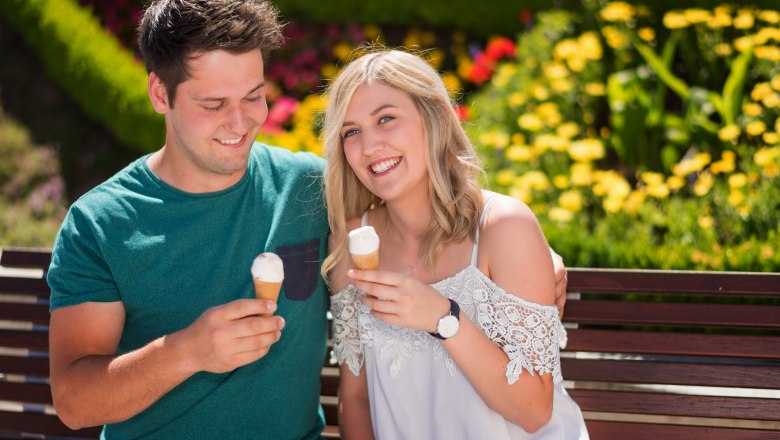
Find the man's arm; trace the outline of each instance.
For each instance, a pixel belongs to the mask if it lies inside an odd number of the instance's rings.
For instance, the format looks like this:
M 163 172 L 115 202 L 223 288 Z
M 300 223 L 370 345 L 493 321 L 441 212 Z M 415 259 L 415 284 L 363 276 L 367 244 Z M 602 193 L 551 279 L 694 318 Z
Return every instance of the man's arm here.
M 125 311 L 122 302 L 91 302 L 56 309 L 52 312 L 50 324 L 50 345 L 51 385 L 55 408 L 62 421 L 73 429 L 123 421 L 141 412 L 196 372 L 207 371 L 218 373 L 229 371 L 263 357 L 272 344 L 278 340 L 284 321 L 279 317 L 258 317 L 260 313 L 273 312 L 276 304 L 263 300 L 246 299 L 236 301 L 207 310 L 190 326 L 172 334 L 163 336 L 134 351 L 118 356 L 116 350 L 124 327 Z

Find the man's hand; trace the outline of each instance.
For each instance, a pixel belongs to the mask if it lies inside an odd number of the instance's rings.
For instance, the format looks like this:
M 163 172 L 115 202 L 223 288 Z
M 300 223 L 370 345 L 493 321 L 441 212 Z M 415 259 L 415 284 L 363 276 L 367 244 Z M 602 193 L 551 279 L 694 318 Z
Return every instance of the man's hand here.
M 195 370 L 216 373 L 228 372 L 259 359 L 267 354 L 271 345 L 279 340 L 284 323 L 284 319 L 278 316 L 258 316 L 264 313 L 272 313 L 277 306 L 272 301 L 251 299 L 242 299 L 208 309 L 191 325 L 180 332 L 180 336 L 187 347 Z
M 555 304 L 558 309 L 560 318 L 562 318 L 566 300 L 567 274 L 566 268 L 564 265 L 562 257 L 555 252 L 551 247 L 550 250 L 554 266 L 555 284 Z

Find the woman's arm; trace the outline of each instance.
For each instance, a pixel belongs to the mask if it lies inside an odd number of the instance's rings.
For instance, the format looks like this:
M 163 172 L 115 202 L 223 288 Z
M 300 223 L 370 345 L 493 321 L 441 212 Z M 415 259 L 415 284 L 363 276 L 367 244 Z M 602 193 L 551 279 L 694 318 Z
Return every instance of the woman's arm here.
M 355 376 L 346 365 L 342 363 L 340 367 L 339 400 L 338 408 L 340 433 L 343 439 L 374 440 L 370 413 L 365 368 L 361 368 L 359 376 Z

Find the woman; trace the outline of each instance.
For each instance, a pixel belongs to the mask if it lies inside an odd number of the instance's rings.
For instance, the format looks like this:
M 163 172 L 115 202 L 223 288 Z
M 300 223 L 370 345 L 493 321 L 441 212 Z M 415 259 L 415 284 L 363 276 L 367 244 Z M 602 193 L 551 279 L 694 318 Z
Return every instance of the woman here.
M 366 54 L 349 64 L 330 87 L 324 132 L 327 153 L 326 192 L 331 230 L 330 254 L 322 267 L 332 289 L 331 310 L 334 316 L 335 353 L 342 367 L 340 387 L 340 422 L 343 438 L 414 439 L 588 439 L 580 410 L 562 388 L 558 346 L 565 335 L 554 304 L 553 267 L 547 242 L 532 212 L 521 201 L 479 188 L 480 164 L 454 110 L 440 76 L 420 57 L 398 50 L 380 50 Z M 381 239 L 379 270 L 351 270 L 347 248 L 347 232 L 363 225 L 373 226 Z

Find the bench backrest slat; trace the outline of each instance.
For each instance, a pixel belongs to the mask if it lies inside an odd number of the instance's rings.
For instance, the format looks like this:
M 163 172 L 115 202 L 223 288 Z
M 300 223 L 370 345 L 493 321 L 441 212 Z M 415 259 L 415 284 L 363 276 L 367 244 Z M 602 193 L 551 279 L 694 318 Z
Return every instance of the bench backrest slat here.
M 707 439 L 730 440 L 777 440 L 777 432 L 765 430 L 724 428 L 703 426 L 686 426 L 653 424 L 645 423 L 641 424 L 641 429 L 637 429 L 637 423 L 609 422 L 594 420 L 589 422 L 588 427 L 591 439 L 615 439 L 648 440 L 670 439 L 677 440 L 698 440 Z

